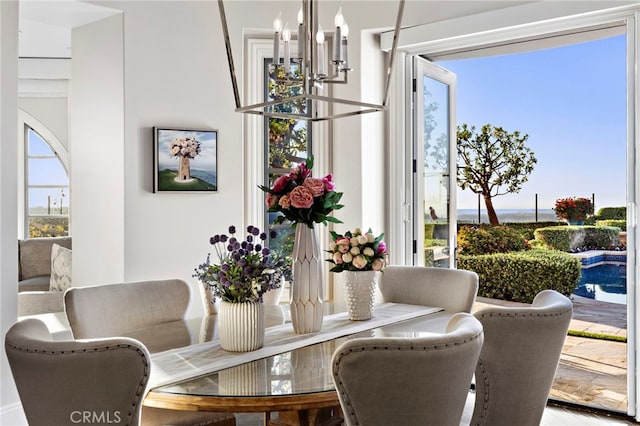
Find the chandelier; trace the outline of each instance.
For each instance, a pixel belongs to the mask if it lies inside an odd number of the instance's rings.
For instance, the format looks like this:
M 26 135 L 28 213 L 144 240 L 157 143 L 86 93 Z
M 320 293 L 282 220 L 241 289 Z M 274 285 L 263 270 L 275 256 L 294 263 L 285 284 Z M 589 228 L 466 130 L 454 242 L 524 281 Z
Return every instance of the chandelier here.
M 335 17 L 332 43 L 329 47 L 322 26 L 319 22 L 318 4 L 320 0 L 303 0 L 297 15 L 297 49 L 292 53 L 291 45 L 293 34 L 287 23 L 283 28 L 281 15 L 277 16 L 273 23 L 273 60 L 268 66 L 269 77 L 275 89 L 275 95 L 266 101 L 244 106 L 241 102 L 223 0 L 218 0 L 220 15 L 237 112 L 278 118 L 315 121 L 322 121 L 386 110 L 392 71 L 395 59 L 405 0 L 399 0 L 392 47 L 387 60 L 382 101 L 380 104 L 367 103 L 356 100 L 338 98 L 321 94 L 329 84 L 348 84 L 348 75 L 352 70 L 349 66 L 348 38 L 349 29 L 340 7 Z M 322 109 L 323 113 L 319 113 L 318 103 L 324 103 L 328 106 Z M 339 112 L 334 112 L 334 105 L 343 105 Z M 281 44 L 283 54 L 281 58 Z

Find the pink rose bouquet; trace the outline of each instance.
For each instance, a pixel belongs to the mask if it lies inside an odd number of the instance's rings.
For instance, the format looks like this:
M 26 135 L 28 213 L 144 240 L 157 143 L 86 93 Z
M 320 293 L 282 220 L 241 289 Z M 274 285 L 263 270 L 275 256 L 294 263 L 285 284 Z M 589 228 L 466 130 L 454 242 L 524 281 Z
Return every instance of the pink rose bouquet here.
M 279 212 L 283 214 L 275 219 L 275 223 L 282 223 L 287 220 L 296 223 L 304 223 L 311 227 L 316 223 L 341 223 L 341 221 L 331 216 L 331 212 L 344 206 L 338 203 L 343 194 L 336 191 L 331 173 L 322 178 L 315 178 L 311 176 L 311 170 L 313 166 L 313 159 L 311 155 L 306 162 L 301 164 L 289 173 L 278 177 L 271 188 L 264 186 L 259 186 L 266 194 L 265 201 L 269 212 Z
M 358 227 L 352 232 L 348 231 L 343 235 L 330 231 L 332 241 L 327 252 L 331 254 L 330 258 L 326 260 L 334 265 L 331 269 L 330 272 L 355 271 L 364 271 L 369 270 L 382 271 L 386 265 L 387 249 L 383 239 L 384 233 L 376 237 L 370 229 L 364 235 Z

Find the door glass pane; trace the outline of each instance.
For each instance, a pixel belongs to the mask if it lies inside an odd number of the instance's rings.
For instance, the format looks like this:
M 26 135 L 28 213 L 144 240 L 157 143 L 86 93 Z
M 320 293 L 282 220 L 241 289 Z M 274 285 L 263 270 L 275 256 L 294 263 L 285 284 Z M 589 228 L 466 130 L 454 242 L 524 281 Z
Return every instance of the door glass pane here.
M 265 155 L 266 159 L 265 170 L 265 185 L 271 187 L 276 179 L 281 176 L 289 173 L 296 167 L 307 159 L 311 150 L 311 123 L 305 120 L 265 117 Z M 279 68 L 281 74 L 275 75 L 273 66 L 270 59 L 265 59 L 264 63 L 265 83 L 264 99 L 268 101 L 274 101 L 286 96 L 301 94 L 302 90 L 302 84 L 299 64 L 291 63 L 291 72 L 294 77 L 300 80 L 300 85 L 292 86 L 282 83 L 284 78 L 283 67 Z M 294 230 L 289 223 L 275 224 L 275 219 L 282 214 L 278 212 L 266 212 L 267 207 L 265 206 L 266 226 L 275 236 L 270 237 L 269 247 L 288 259 L 292 251 L 294 238 Z M 309 114 L 311 110 L 311 105 L 304 101 L 282 103 L 272 108 L 275 112 Z M 287 280 L 291 280 L 290 271 L 286 270 L 284 275 Z
M 450 260 L 448 243 L 449 225 L 449 164 L 450 154 L 449 143 L 450 139 L 449 102 L 449 86 L 428 76 L 423 75 L 423 163 L 422 167 L 423 177 L 423 206 L 425 265 L 430 266 L 450 267 Z

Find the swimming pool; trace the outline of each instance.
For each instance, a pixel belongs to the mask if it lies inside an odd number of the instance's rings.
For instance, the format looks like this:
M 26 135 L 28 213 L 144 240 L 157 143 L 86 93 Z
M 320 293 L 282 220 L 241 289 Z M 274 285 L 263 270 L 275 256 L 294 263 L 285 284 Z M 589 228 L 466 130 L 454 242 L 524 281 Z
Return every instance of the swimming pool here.
M 591 266 L 585 265 L 581 271 L 581 277 L 574 294 L 585 297 L 601 301 L 622 304 L 626 304 L 626 263 L 618 262 L 607 262 Z

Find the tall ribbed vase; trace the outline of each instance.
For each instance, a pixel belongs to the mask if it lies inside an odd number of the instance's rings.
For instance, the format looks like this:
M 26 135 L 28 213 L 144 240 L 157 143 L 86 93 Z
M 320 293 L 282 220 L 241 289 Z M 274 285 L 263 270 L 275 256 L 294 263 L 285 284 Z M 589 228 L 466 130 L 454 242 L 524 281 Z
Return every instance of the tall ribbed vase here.
M 245 352 L 255 350 L 260 348 L 264 345 L 265 325 L 265 308 L 263 303 L 257 302 L 231 303 L 222 300 L 219 307 L 218 320 L 220 344 L 223 350 L 238 352 Z
M 317 332 L 322 328 L 323 316 L 323 282 L 322 275 L 323 261 L 317 235 L 314 228 L 302 223 L 297 223 L 295 230 L 295 237 L 292 256 L 292 263 L 293 281 L 290 287 L 290 307 L 292 324 L 295 332 L 300 334 Z

